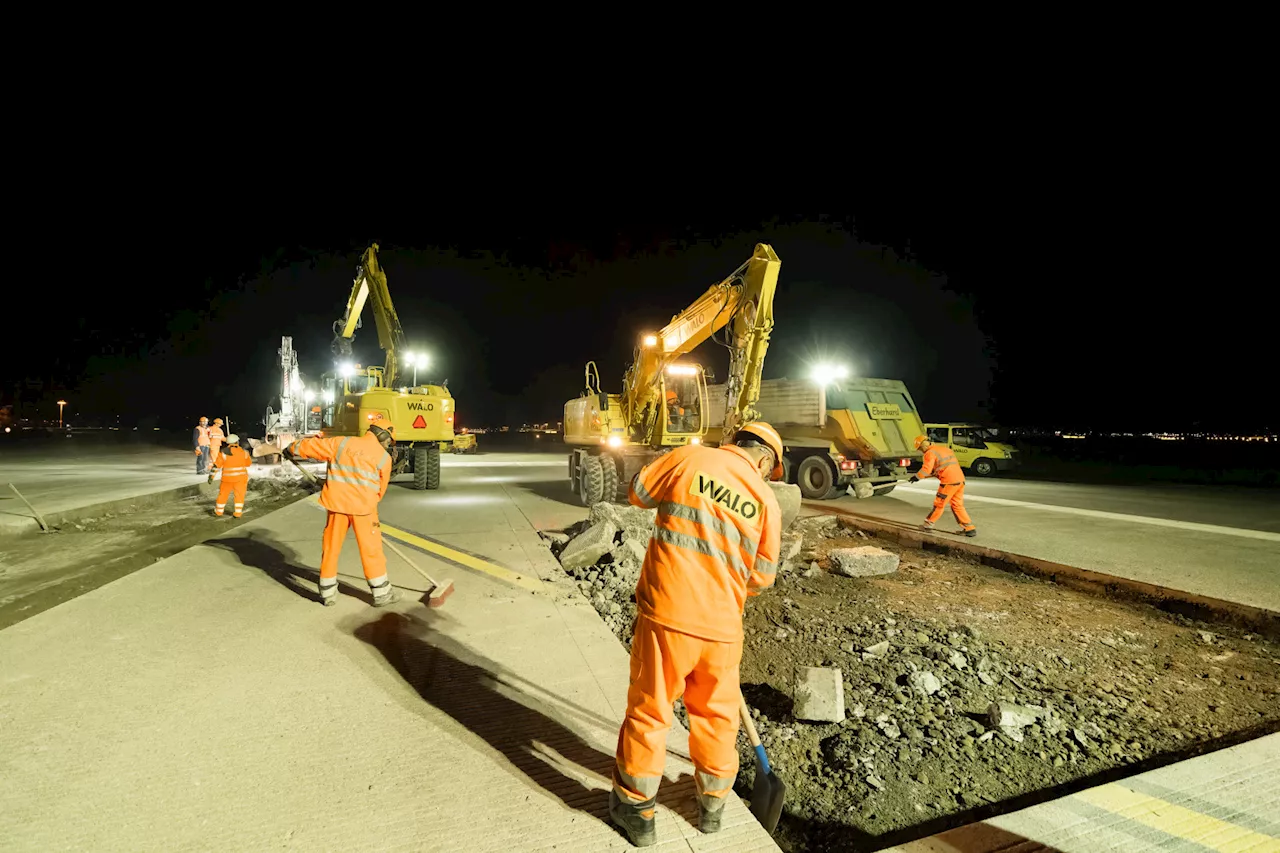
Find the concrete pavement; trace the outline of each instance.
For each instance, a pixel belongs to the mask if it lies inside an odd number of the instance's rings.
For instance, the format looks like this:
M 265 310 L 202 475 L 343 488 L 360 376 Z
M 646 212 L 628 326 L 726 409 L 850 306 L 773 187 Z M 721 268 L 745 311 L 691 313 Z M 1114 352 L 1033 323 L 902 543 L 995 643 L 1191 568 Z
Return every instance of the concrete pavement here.
M 443 608 L 429 611 L 413 595 L 387 611 L 370 608 L 353 540 L 346 543 L 339 570 L 344 592 L 335 608 L 320 607 L 314 589 L 324 514 L 310 499 L 0 631 L 0 845 L 13 850 L 251 850 L 606 851 L 631 849 L 606 820 L 608 777 L 627 686 L 627 655 L 586 602 L 568 587 L 530 519 L 581 517 L 585 512 L 541 497 L 542 478 L 559 479 L 561 465 L 484 465 L 447 458 L 446 488 L 429 494 L 395 486 L 384 501 L 384 521 L 427 543 L 415 559 L 436 577 L 452 576 L 458 588 Z M 660 850 L 774 851 L 778 849 L 735 797 L 720 834 L 700 835 L 685 733 L 676 730 L 659 812 Z M 393 582 L 422 591 L 419 576 L 388 554 Z M 457 554 L 487 563 L 488 571 L 464 568 Z
M 1073 795 L 888 849 L 887 853 L 1116 853 L 1151 851 L 1186 853 L 1280 853 L 1280 733 L 1115 782 L 1086 789 Z
M 65 443 L 56 442 L 4 447 L 0 459 L 0 536 L 38 529 L 38 525 L 30 511 L 7 487 L 12 482 L 47 521 L 60 514 L 87 506 L 131 499 L 185 486 L 198 486 L 206 478 L 195 473 L 195 458 L 193 453 L 153 446 L 95 444 L 84 446 L 69 438 Z
M 975 542 L 992 548 L 1280 612 L 1280 491 L 1208 487 L 1130 486 L 1095 486 L 970 478 L 966 487 L 966 505 L 980 533 Z M 931 508 L 936 480 L 913 485 L 899 486 L 890 495 L 861 500 L 846 496 L 828 503 L 851 512 L 917 525 Z M 948 509 L 938 527 L 959 529 Z

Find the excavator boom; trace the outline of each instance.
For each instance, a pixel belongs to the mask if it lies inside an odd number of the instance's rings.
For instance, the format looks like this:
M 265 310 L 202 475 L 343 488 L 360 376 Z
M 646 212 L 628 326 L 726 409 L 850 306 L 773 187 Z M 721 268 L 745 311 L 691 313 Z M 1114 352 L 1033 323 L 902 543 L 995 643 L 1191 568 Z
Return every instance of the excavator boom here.
M 362 255 L 344 315 L 334 326 L 334 353 L 343 356 L 350 355 L 354 333 L 360 326 L 360 318 L 367 300 L 372 297 L 375 322 L 381 347 L 386 353 L 383 382 L 389 387 L 394 387 L 398 371 L 397 354 L 404 350 L 404 334 L 391 300 L 386 277 L 377 260 L 378 244 L 374 243 Z

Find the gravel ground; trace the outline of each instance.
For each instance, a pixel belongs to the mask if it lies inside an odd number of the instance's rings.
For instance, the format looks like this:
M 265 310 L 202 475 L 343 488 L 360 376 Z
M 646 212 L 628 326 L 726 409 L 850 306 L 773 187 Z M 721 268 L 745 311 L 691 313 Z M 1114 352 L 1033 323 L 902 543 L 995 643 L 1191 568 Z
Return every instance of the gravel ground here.
M 1147 607 L 1112 601 L 962 560 L 878 541 L 848 521 L 828 516 L 799 522 L 792 531 L 803 535 L 774 589 L 748 603 L 741 681 L 772 762 L 788 787 L 787 807 L 776 838 L 788 852 L 873 849 L 1015 807 L 1096 775 L 1135 772 L 1138 765 L 1184 757 L 1242 737 L 1280 729 L 1280 645 L 1233 628 L 1197 623 Z M 646 539 L 648 512 L 610 506 L 562 536 L 547 535 L 554 552 L 563 553 L 565 541 L 603 521 L 614 526 L 608 553 L 568 572 L 622 642 L 629 645 L 635 610 L 632 594 L 639 565 L 627 541 Z M 795 672 L 802 667 L 832 667 L 843 672 L 844 722 L 809 723 L 795 719 Z M 872 544 L 901 558 L 896 573 L 854 579 L 833 573 L 829 551 Z M 742 737 L 738 793 L 748 795 L 755 772 L 751 751 Z

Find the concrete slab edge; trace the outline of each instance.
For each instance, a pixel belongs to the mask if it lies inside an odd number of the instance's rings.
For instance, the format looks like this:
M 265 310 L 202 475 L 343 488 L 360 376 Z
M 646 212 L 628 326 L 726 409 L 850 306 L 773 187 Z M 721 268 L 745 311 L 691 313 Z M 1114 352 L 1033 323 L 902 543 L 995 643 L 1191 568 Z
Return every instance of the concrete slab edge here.
M 196 496 L 217 488 L 204 484 L 194 484 L 153 492 L 145 492 L 136 496 L 98 503 L 54 513 L 42 513 L 46 523 L 55 528 L 89 518 L 122 511 L 131 507 L 146 507 L 176 499 Z M 11 536 L 25 536 L 39 533 L 41 529 L 35 517 L 21 519 L 25 523 L 0 525 L 0 538 Z
M 848 518 L 864 529 L 906 545 L 944 554 L 962 554 L 976 558 L 984 565 L 1007 571 L 1037 576 L 1079 591 L 1145 604 L 1193 619 L 1209 622 L 1223 622 L 1248 629 L 1274 640 L 1280 640 L 1280 613 L 1246 604 L 1211 597 L 991 548 L 964 541 L 949 542 L 912 526 L 806 500 L 803 507 L 825 514 Z

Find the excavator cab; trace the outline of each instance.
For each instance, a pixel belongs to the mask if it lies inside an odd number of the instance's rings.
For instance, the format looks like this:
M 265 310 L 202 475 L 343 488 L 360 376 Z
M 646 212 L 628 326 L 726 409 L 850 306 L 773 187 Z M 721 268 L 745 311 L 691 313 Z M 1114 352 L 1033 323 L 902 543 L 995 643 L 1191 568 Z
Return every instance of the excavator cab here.
M 689 436 L 702 436 L 706 431 L 704 420 L 706 393 L 705 377 L 700 366 L 688 364 L 674 364 L 668 366 L 663 377 L 663 396 L 665 435 L 677 440 L 663 443 L 685 444 Z

